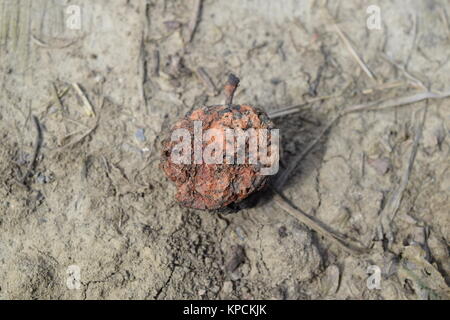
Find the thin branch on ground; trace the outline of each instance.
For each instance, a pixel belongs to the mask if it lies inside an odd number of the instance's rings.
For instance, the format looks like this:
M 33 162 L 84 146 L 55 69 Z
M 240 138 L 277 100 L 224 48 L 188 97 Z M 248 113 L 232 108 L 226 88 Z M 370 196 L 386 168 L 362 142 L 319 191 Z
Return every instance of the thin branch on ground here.
M 35 141 L 34 148 L 31 160 L 29 163 L 26 171 L 18 181 L 21 185 L 26 185 L 26 180 L 31 174 L 34 171 L 36 164 L 37 159 L 42 145 L 43 139 L 42 130 L 39 121 L 37 117 L 33 115 L 32 117 L 36 130 L 36 137 Z
M 192 41 L 200 19 L 202 8 L 203 0 L 196 0 L 194 8 L 193 14 L 190 21 L 189 22 L 187 35 L 185 41 L 185 43 L 189 43 Z
M 327 100 L 332 98 L 336 98 L 342 96 L 342 93 L 339 93 L 339 94 L 317 97 L 310 99 L 309 99 L 303 103 L 287 107 L 280 108 L 279 110 L 275 110 L 267 113 L 269 117 L 273 119 L 278 117 L 282 117 L 282 116 L 297 112 L 303 109 L 308 105 L 315 102 L 320 101 Z
M 392 195 L 388 200 L 386 205 L 383 209 L 380 214 L 380 222 L 386 235 L 388 240 L 392 242 L 393 238 L 390 226 L 396 215 L 400 206 L 403 196 L 405 190 L 406 190 L 412 170 L 414 162 L 416 157 L 420 139 L 421 139 L 424 125 L 427 115 L 428 103 L 423 113 L 422 119 L 415 129 L 415 133 L 412 147 L 407 166 L 403 174 L 399 185 Z
M 341 30 L 337 24 L 333 24 L 338 34 L 344 43 L 347 49 L 358 64 L 371 80 L 376 81 L 376 77 L 373 72 L 369 69 L 365 62 L 362 59 L 357 53 L 351 44 L 347 37 Z
M 427 91 L 428 89 L 423 83 L 423 82 L 418 79 L 410 74 L 405 68 L 405 67 L 401 65 L 396 62 L 390 57 L 384 53 L 380 56 L 384 59 L 393 65 L 402 72 L 409 81 L 410 81 L 412 85 L 423 90 Z
M 216 95 L 220 92 L 219 91 L 217 88 L 209 75 L 203 67 L 199 67 L 196 69 L 196 73 L 205 86 L 207 87 L 211 94 Z
M 291 205 L 283 196 L 279 194 L 273 188 L 274 194 L 273 199 L 278 206 L 305 225 L 341 248 L 346 252 L 352 255 L 358 256 L 369 253 L 369 249 L 367 249 L 358 245 L 351 240 L 346 238 L 338 233 L 328 230 L 328 227 L 317 221 L 316 221 L 307 214 L 301 210 Z
M 305 213 L 291 206 L 282 196 L 281 191 L 287 180 L 293 173 L 299 162 L 309 154 L 331 127 L 343 116 L 353 113 L 369 111 L 378 111 L 410 104 L 429 99 L 442 99 L 450 97 L 450 91 L 440 93 L 436 93 L 427 91 L 412 95 L 379 101 L 375 101 L 346 108 L 332 119 L 312 142 L 298 155 L 293 159 L 285 170 L 280 175 L 274 184 L 274 189 L 281 193 L 274 196 L 275 202 L 284 210 L 315 231 L 337 244 L 347 252 L 355 255 L 359 255 L 370 252 L 366 248 L 362 248 L 350 243 L 335 233 L 328 230 L 317 222 L 313 220 Z M 418 142 L 421 134 L 426 113 L 424 115 L 421 126 L 417 129 L 413 147 L 407 169 L 402 179 L 402 183 L 396 194 L 392 198 L 393 205 L 388 207 L 394 209 L 390 211 L 391 222 L 393 218 L 392 212 L 396 212 L 398 208 L 395 204 L 399 204 L 404 189 L 408 181 L 417 150 Z
M 99 122 L 98 118 L 97 117 L 97 121 L 93 127 L 88 130 L 81 136 L 78 139 L 71 142 L 67 144 L 52 150 L 52 151 L 57 152 L 59 152 L 63 150 L 73 146 L 81 142 L 82 141 L 94 131 L 98 126 Z
M 72 85 L 82 100 L 85 111 L 88 116 L 95 116 L 95 112 L 93 107 L 86 95 L 81 88 L 78 83 L 73 83 Z

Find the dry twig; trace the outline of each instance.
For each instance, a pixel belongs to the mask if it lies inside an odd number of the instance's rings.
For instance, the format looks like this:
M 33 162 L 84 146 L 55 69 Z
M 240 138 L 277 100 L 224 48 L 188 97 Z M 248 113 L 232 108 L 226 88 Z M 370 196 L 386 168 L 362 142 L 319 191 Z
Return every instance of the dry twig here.
M 284 198 L 273 189 L 274 193 L 273 199 L 275 200 L 276 204 L 292 216 L 297 219 L 302 223 L 337 245 L 345 251 L 350 254 L 355 255 L 360 255 L 368 253 L 370 251 L 368 249 L 361 247 L 352 241 L 337 233 L 332 231 L 329 231 L 328 228 L 321 223 L 316 221 L 300 209 L 294 207 Z
M 196 72 L 198 76 L 202 81 L 204 84 L 210 91 L 213 95 L 217 95 L 218 94 L 218 90 L 214 83 L 209 75 L 203 67 L 198 67 L 196 70 Z
M 188 31 L 185 42 L 189 43 L 192 41 L 200 19 L 202 8 L 202 6 L 203 0 L 196 0 L 194 9 L 193 14 L 190 21 L 189 20 Z
M 34 170 L 39 152 L 42 145 L 43 136 L 39 121 L 37 117 L 33 115 L 32 118 L 37 132 L 34 147 L 32 158 L 28 165 L 26 172 L 25 172 L 19 180 L 19 184 L 26 185 L 26 180 Z
M 286 169 L 279 176 L 274 185 L 275 190 L 281 191 L 289 176 L 291 176 L 298 164 L 317 144 L 331 127 L 342 117 L 351 113 L 370 111 L 377 111 L 389 108 L 401 106 L 429 99 L 441 99 L 450 97 L 450 91 L 445 92 L 440 94 L 427 91 L 410 96 L 402 97 L 380 101 L 374 101 L 369 103 L 356 105 L 345 109 L 337 115 L 328 123 L 317 137 L 298 155 L 294 158 Z M 347 241 L 337 234 L 328 230 L 312 219 L 304 212 L 291 206 L 284 198 L 279 195 L 275 195 L 274 199 L 281 208 L 298 219 L 310 228 L 337 244 L 347 252 L 356 255 L 367 253 L 369 249 L 361 248 L 354 244 Z M 393 218 L 400 202 L 402 193 L 408 181 L 417 150 L 418 140 L 421 134 L 421 130 L 425 118 L 425 114 L 420 129 L 416 133 L 414 144 L 407 170 L 405 172 L 400 187 L 391 199 L 392 205 L 389 206 L 390 217 Z
M 52 150 L 55 152 L 59 152 L 63 150 L 73 146 L 77 144 L 83 140 L 88 136 L 98 127 L 98 124 L 99 122 L 97 117 L 97 121 L 92 128 L 88 129 L 85 133 L 76 140 L 73 141 L 69 143 L 55 149 Z
M 393 236 L 391 230 L 390 225 L 394 218 L 400 206 L 403 196 L 403 194 L 406 189 L 412 170 L 413 165 L 415 160 L 425 121 L 428 109 L 426 105 L 422 118 L 420 122 L 415 129 L 415 134 L 412 147 L 407 166 L 401 178 L 400 184 L 397 189 L 393 192 L 392 196 L 388 199 L 387 203 L 380 214 L 380 222 L 386 235 L 388 240 L 391 241 L 393 240 Z
M 80 97 L 82 100 L 85 111 L 88 116 L 95 116 L 94 108 L 93 107 L 89 100 L 86 96 L 82 89 L 80 88 L 79 84 L 75 83 L 72 84 L 77 93 Z
M 402 71 L 402 72 L 409 81 L 410 79 L 411 84 L 414 86 L 423 90 L 428 90 L 428 89 L 423 83 L 423 82 L 418 79 L 410 74 L 406 69 L 405 67 L 399 64 L 392 59 L 392 58 L 385 54 L 382 54 L 381 57 L 393 65 L 398 69 Z
M 346 47 L 361 68 L 369 77 L 371 79 L 375 81 L 376 79 L 375 75 L 373 73 L 368 67 L 362 59 L 356 52 L 355 50 L 346 36 L 341 30 L 337 24 L 333 24 L 338 34 L 344 43 Z

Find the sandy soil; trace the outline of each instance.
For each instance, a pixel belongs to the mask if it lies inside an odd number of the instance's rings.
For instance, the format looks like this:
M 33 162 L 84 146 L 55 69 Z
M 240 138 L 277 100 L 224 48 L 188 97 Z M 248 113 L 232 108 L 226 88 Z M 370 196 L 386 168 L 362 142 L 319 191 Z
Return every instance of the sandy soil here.
M 354 104 L 414 94 L 423 90 L 444 91 L 450 90 L 450 7 L 447 1 L 343 1 L 274 1 L 252 0 L 203 1 L 199 22 L 189 42 L 196 1 L 116 0 L 112 1 L 0 0 L 0 299 L 226 299 L 449 299 L 449 247 L 450 176 L 449 163 L 449 99 L 430 100 L 380 111 L 354 113 L 339 120 L 308 156 L 302 161 L 282 191 L 291 203 L 333 229 L 370 248 L 370 254 L 358 257 L 347 253 L 279 208 L 268 195 L 256 206 L 232 214 L 212 213 L 181 208 L 174 200 L 175 189 L 158 167 L 161 133 L 193 107 L 222 103 L 223 97 L 219 93 L 229 71 L 242 78 L 235 100 L 271 111 L 293 104 L 305 104 L 298 114 L 275 119 L 282 134 L 282 169 L 319 134 L 329 120 Z M 331 15 L 374 76 L 370 77 L 359 65 L 333 26 Z M 368 5 L 381 7 L 381 30 L 369 30 L 366 25 Z M 73 13 L 67 11 L 69 4 L 81 7 L 81 30 L 67 26 Z M 37 131 L 37 122 L 42 132 L 42 142 L 34 162 Z M 199 68 L 205 70 L 212 82 L 212 87 L 201 80 Z M 379 288 L 373 288 L 370 281 L 380 274 Z M 76 91 L 73 84 L 78 83 L 83 94 Z M 387 60 L 384 55 L 393 59 L 397 66 Z

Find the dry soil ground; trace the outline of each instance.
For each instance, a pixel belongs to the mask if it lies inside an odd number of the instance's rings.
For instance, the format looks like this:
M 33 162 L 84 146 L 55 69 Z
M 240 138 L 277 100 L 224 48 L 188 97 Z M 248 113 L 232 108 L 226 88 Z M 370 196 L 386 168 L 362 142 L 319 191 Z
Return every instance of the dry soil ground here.
M 0 299 L 174 299 L 262 298 L 277 299 L 405 299 L 448 298 L 450 182 L 449 155 L 450 99 L 424 101 L 397 108 L 352 114 L 340 119 L 299 165 L 282 192 L 296 206 L 335 230 L 372 249 L 369 254 L 359 257 L 348 254 L 283 211 L 268 197 L 256 206 L 229 215 L 184 209 L 174 201 L 175 189 L 158 168 L 161 132 L 193 107 L 221 103 L 223 98 L 219 93 L 229 71 L 239 75 L 242 81 L 234 101 L 251 104 L 270 112 L 291 104 L 305 104 L 298 114 L 275 119 L 282 135 L 282 169 L 319 134 L 329 120 L 353 104 L 414 94 L 425 90 L 450 91 L 450 6 L 447 0 L 387 1 L 205 0 L 195 29 L 196 1 L 116 0 L 0 0 Z M 366 28 L 369 5 L 380 6 L 381 29 Z M 372 73 L 363 71 L 350 46 Z M 42 132 L 36 160 L 37 123 Z M 81 8 L 81 28 L 76 28 L 77 8 Z M 335 22 L 349 44 L 337 33 Z M 211 83 L 202 79 L 206 72 Z

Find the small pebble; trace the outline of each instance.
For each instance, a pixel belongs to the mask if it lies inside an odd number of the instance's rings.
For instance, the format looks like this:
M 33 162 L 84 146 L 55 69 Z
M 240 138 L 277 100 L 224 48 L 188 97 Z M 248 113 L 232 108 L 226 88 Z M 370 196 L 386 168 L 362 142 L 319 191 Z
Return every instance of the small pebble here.
M 227 294 L 230 294 L 233 290 L 233 285 L 232 281 L 225 281 L 223 284 L 223 292 Z
M 236 271 L 231 273 L 230 274 L 230 278 L 232 281 L 236 281 L 240 279 L 241 279 L 242 275 L 240 271 Z
M 45 184 L 46 182 L 46 177 L 40 173 L 39 173 L 36 179 L 37 182 L 41 184 Z
M 140 142 L 145 142 L 146 140 L 145 133 L 143 128 L 139 128 L 136 132 L 135 135 L 136 139 Z
M 198 290 L 198 295 L 200 296 L 204 296 L 206 294 L 206 290 L 205 289 L 202 289 Z
M 236 233 L 239 238 L 243 241 L 245 240 L 246 236 L 246 234 L 244 230 L 239 226 L 237 226 L 235 230 Z
M 218 286 L 214 286 L 211 288 L 211 292 L 214 293 L 218 293 L 220 291 L 220 287 Z

